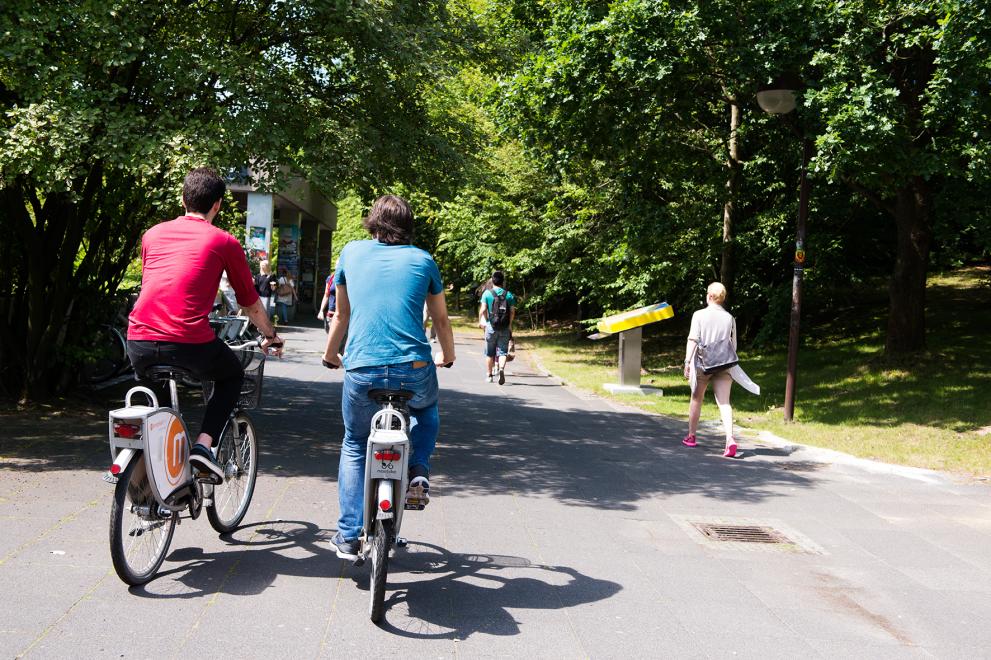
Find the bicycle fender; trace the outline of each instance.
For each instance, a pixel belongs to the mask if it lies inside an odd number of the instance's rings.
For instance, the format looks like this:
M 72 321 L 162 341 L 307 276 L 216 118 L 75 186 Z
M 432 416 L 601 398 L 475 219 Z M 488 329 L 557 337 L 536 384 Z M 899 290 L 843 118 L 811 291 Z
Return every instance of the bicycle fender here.
M 103 477 L 105 481 L 112 484 L 116 484 L 118 480 L 118 474 L 122 474 L 133 458 L 140 450 L 129 448 L 124 448 L 119 451 L 111 467 Z

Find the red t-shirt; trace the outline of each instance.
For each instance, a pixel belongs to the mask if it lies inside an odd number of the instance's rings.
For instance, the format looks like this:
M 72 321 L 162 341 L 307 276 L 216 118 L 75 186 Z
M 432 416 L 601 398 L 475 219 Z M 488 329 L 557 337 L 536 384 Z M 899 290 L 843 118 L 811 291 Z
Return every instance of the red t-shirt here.
M 158 223 L 143 235 L 141 256 L 143 268 L 141 293 L 129 320 L 128 339 L 197 344 L 211 342 L 215 335 L 209 324 L 208 315 L 212 310 L 223 271 L 227 272 L 228 280 L 235 292 L 238 304 L 243 307 L 252 305 L 258 298 L 246 258 L 239 242 L 230 234 L 195 216 L 181 216 L 175 220 Z

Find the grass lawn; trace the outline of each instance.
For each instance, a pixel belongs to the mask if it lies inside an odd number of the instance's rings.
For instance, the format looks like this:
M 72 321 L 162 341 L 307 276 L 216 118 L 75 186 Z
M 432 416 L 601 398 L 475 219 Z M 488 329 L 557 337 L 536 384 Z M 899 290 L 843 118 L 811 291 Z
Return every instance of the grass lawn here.
M 762 388 L 761 396 L 751 395 L 737 385 L 733 390 L 734 422 L 745 428 L 767 430 L 795 442 L 834 449 L 861 457 L 979 477 L 991 477 L 991 296 L 990 268 L 972 268 L 930 277 L 927 295 L 928 353 L 913 360 L 895 365 L 881 361 L 888 298 L 884 289 L 851 291 L 842 307 L 825 309 L 806 298 L 802 332 L 803 340 L 799 355 L 795 423 L 784 423 L 783 414 L 785 350 L 740 352 L 741 365 Z M 601 383 L 617 381 L 617 339 L 613 337 L 596 342 L 580 338 L 572 331 L 516 331 L 519 347 L 533 351 L 547 369 L 572 385 L 651 411 L 687 420 L 689 389 L 681 373 L 688 325 L 693 310 L 677 310 L 676 318 L 646 327 L 642 382 L 663 388 L 664 396 L 607 395 Z M 702 421 L 719 421 L 710 388 L 702 414 Z

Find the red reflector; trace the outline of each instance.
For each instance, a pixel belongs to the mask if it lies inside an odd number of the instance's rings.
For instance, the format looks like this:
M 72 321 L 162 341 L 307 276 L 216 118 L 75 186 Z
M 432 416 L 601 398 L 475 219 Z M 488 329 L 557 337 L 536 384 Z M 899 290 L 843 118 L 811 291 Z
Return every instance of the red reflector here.
M 110 473 L 114 475 L 118 475 L 120 473 L 121 469 L 119 465 L 115 463 L 110 468 Z
M 399 460 L 401 456 L 399 452 L 381 451 L 377 451 L 374 455 L 375 460 L 390 461 L 395 461 Z
M 382 511 L 387 511 L 392 508 L 390 507 L 392 506 L 390 501 L 388 500 L 382 500 L 379 504 L 380 507 Z
M 141 427 L 133 424 L 119 423 L 114 423 L 114 434 L 119 437 L 131 439 L 140 437 L 141 431 Z

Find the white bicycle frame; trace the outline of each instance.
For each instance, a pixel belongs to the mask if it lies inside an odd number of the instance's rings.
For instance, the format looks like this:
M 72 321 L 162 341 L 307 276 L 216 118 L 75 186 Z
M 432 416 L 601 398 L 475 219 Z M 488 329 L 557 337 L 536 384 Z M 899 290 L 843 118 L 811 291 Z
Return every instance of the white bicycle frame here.
M 405 413 L 387 402 L 372 418 L 370 434 L 366 450 L 364 485 L 365 500 L 362 532 L 359 537 L 361 543 L 360 556 L 363 561 L 369 553 L 376 520 L 393 519 L 393 533 L 398 541 L 405 504 L 405 496 L 408 483 L 408 467 L 410 444 L 408 433 L 408 423 Z

